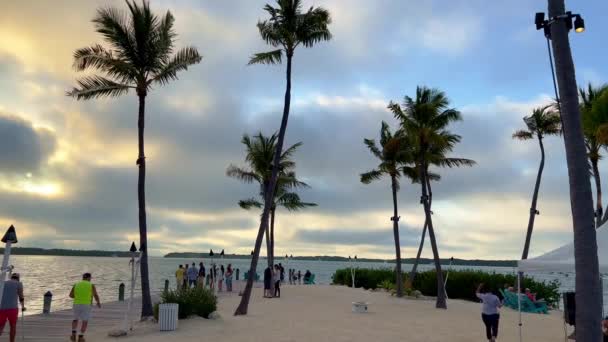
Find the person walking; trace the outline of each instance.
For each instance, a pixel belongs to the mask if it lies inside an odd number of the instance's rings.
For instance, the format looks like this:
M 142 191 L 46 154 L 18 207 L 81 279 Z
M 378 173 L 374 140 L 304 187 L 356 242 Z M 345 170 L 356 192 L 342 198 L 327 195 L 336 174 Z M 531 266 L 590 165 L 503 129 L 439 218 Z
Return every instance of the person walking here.
M 301 275 L 301 272 L 302 271 L 298 270 L 297 275 L 298 284 L 301 285 L 301 277 L 302 279 Z
M 280 293 L 281 273 L 281 268 L 279 265 L 275 265 L 275 270 L 273 276 L 274 286 L 274 297 L 279 298 L 280 298 Z
M 198 277 L 198 273 L 199 271 L 197 268 L 195 263 L 193 262 L 191 267 L 188 270 L 188 288 L 195 287 L 196 287 L 196 282 Z
M 178 268 L 175 273 L 176 281 L 176 289 L 178 290 L 182 288 L 185 274 L 184 271 L 183 266 L 180 264 Z
M 6 321 L 9 321 L 10 331 L 9 336 L 10 342 L 15 342 L 17 327 L 17 323 L 19 314 L 18 301 L 21 305 L 22 311 L 25 311 L 24 302 L 23 286 L 18 273 L 13 273 L 10 279 L 4 283 L 4 287 L 2 301 L 0 305 L 0 335 L 3 334 Z
M 70 337 L 70 341 L 76 341 L 76 335 L 79 321 L 81 321 L 81 328 L 80 333 L 78 336 L 78 342 L 84 342 L 85 340 L 84 335 L 87 329 L 90 317 L 93 299 L 95 299 L 98 308 L 101 308 L 100 300 L 95 286 L 91 282 L 91 273 L 84 273 L 81 281 L 75 284 L 72 288 L 69 297 L 73 299 L 73 310 L 72 333 Z
M 199 268 L 197 284 L 198 287 L 205 287 L 205 281 L 206 271 L 203 262 L 200 262 L 199 264 Z
M 496 341 L 497 336 L 498 332 L 499 318 L 499 309 L 502 305 L 498 297 L 488 290 L 482 282 L 478 287 L 476 292 L 476 296 L 482 301 L 482 320 L 485 326 L 486 330 L 486 336 L 488 340 L 492 342 Z
M 226 289 L 228 292 L 232 292 L 232 280 L 233 272 L 232 265 L 230 264 L 228 264 L 225 275 Z

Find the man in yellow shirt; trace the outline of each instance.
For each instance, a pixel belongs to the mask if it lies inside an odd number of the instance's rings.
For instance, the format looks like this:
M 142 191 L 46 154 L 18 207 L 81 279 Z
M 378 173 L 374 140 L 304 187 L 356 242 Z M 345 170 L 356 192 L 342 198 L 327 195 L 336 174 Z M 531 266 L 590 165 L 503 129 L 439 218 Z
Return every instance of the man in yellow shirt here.
M 185 270 L 184 270 L 182 265 L 179 265 L 179 267 L 176 271 L 175 273 L 176 281 L 176 289 L 180 290 L 183 286 L 184 279 L 185 275 Z
M 73 309 L 74 317 L 72 323 L 72 333 L 70 339 L 72 341 L 76 341 L 76 334 L 78 326 L 78 322 L 81 321 L 81 330 L 78 338 L 78 342 L 85 342 L 84 335 L 86 331 L 90 317 L 91 310 L 93 299 L 95 299 L 98 307 L 101 308 L 100 300 L 95 287 L 91 282 L 92 277 L 90 273 L 84 273 L 82 279 L 82 280 L 74 285 L 69 295 L 70 298 L 73 298 Z

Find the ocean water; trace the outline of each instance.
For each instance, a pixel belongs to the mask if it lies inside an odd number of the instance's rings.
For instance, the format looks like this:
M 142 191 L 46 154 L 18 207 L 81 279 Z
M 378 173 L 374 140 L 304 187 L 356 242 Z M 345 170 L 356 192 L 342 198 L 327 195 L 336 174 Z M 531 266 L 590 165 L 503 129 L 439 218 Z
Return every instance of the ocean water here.
M 10 262 L 20 274 L 24 287 L 26 299 L 27 314 L 36 314 L 42 312 L 43 296 L 48 290 L 53 294 L 52 311 L 71 308 L 71 302 L 68 296 L 71 288 L 74 283 L 80 280 L 83 273 L 90 272 L 93 276 L 93 282 L 97 287 L 102 303 L 117 300 L 119 284 L 124 282 L 128 289 L 130 278 L 129 258 L 97 257 L 35 256 L 11 256 Z M 175 286 L 174 272 L 179 264 L 204 262 L 207 268 L 211 263 L 211 259 L 168 258 L 156 257 L 149 257 L 151 287 L 153 292 L 160 292 L 164 284 L 165 279 L 169 279 L 171 288 Z M 349 262 L 307 261 L 277 259 L 276 263 L 281 262 L 286 270 L 290 268 L 301 270 L 302 274 L 308 269 L 316 275 L 316 284 L 331 284 L 331 277 L 336 269 L 349 267 Z M 534 278 L 545 281 L 560 280 L 562 291 L 574 290 L 574 275 L 566 273 L 548 273 L 546 274 L 531 274 Z M 493 267 L 449 266 L 445 265 L 444 269 L 473 269 L 501 273 L 516 274 L 516 269 L 508 267 Z M 240 269 L 242 279 L 242 274 L 249 266 L 251 260 L 241 259 L 224 259 L 221 263 L 225 265 L 231 263 L 235 269 Z M 358 262 L 356 267 L 365 268 L 391 268 L 394 264 L 388 263 L 376 263 Z M 266 259 L 261 259 L 258 265 L 258 273 L 262 273 L 266 263 Z M 431 264 L 420 265 L 419 270 L 425 270 L 434 268 Z M 607 303 L 608 293 L 604 290 L 604 303 Z M 410 269 L 411 265 L 405 264 L 404 270 Z M 215 257 L 214 261 L 219 264 L 221 259 Z M 138 282 L 136 292 L 140 292 Z

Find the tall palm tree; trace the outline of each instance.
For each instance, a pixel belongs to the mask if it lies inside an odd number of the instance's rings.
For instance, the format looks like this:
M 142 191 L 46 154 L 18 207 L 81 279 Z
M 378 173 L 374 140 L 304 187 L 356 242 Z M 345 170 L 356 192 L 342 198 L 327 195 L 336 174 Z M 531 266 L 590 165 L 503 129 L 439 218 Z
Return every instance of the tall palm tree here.
M 270 231 L 266 228 L 267 254 L 268 267 L 272 267 L 274 263 L 274 227 L 276 208 L 283 207 L 289 211 L 295 211 L 317 205 L 313 203 L 303 202 L 294 190 L 298 188 L 309 188 L 307 184 L 298 180 L 293 171 L 295 164 L 292 159 L 292 155 L 302 143 L 297 143 L 286 149 L 281 156 L 280 167 L 280 173 L 270 214 Z M 246 161 L 249 165 L 249 169 L 242 168 L 230 165 L 226 172 L 228 176 L 250 183 L 255 182 L 261 187 L 259 195 L 262 201 L 265 197 L 264 193 L 271 178 L 272 164 L 277 138 L 276 133 L 267 138 L 261 132 L 252 138 L 247 135 L 243 136 L 242 142 L 246 147 Z M 263 208 L 263 203 L 255 197 L 239 201 L 239 206 L 244 209 Z
M 433 162 L 430 152 L 437 148 L 444 149 L 454 145 L 460 141 L 460 136 L 451 133 L 446 129 L 450 123 L 461 120 L 460 112 L 449 107 L 449 100 L 441 90 L 418 86 L 415 99 L 405 95 L 403 105 L 391 102 L 389 108 L 401 123 L 401 129 L 410 138 L 416 161 L 416 167 L 419 173 L 421 188 L 421 204 L 423 204 L 428 231 L 432 249 L 437 276 L 437 293 L 436 308 L 447 308 L 445 288 L 438 249 L 431 214 L 430 200 L 428 184 L 430 178 L 428 168 Z
M 250 267 L 250 274 L 255 273 L 264 233 L 268 222 L 279 172 L 278 163 L 283 146 L 289 115 L 291 96 L 291 83 L 292 61 L 297 46 L 312 47 L 318 42 L 330 40 L 332 36 L 327 26 L 332 22 L 328 10 L 318 7 L 311 7 L 303 13 L 301 0 L 277 0 L 278 7 L 274 7 L 268 4 L 263 9 L 270 15 L 269 19 L 258 22 L 257 26 L 260 34 L 266 43 L 277 49 L 268 52 L 256 53 L 250 59 L 249 64 L 276 64 L 281 63 L 284 54 L 287 60 L 286 73 L 286 87 L 283 112 L 274 159 L 271 178 L 264 202 L 264 207 L 254 249 L 254 253 Z M 247 282 L 239 305 L 235 311 L 235 315 L 247 315 L 253 282 L 251 276 Z
M 373 170 L 360 175 L 361 182 L 365 184 L 369 184 L 373 181 L 378 180 L 385 176 L 390 177 L 393 203 L 393 215 L 390 220 L 393 221 L 393 230 L 396 258 L 396 293 L 398 297 L 403 297 L 403 288 L 402 267 L 399 230 L 399 221 L 397 199 L 397 193 L 400 187 L 399 180 L 402 176 L 402 172 L 403 167 L 407 167 L 413 162 L 410 152 L 406 146 L 406 139 L 392 134 L 387 123 L 382 120 L 380 134 L 380 145 L 381 149 L 377 146 L 375 140 L 371 139 L 364 139 L 364 143 L 370 151 L 380 162 L 377 168 Z
M 583 131 L 588 158 L 591 164 L 593 177 L 595 182 L 596 196 L 596 209 L 595 214 L 596 228 L 599 228 L 602 224 L 608 220 L 608 215 L 603 212 L 602 198 L 601 179 L 598 164 L 602 157 L 600 150 L 608 145 L 608 137 L 606 133 L 608 130 L 608 110 L 602 110 L 602 104 L 608 101 L 608 95 L 602 96 L 608 93 L 608 85 L 603 85 L 599 87 L 593 87 L 590 83 L 586 89 L 582 88 L 579 89 L 580 99 L 580 109 L 582 117 Z
M 545 162 L 545 152 L 543 142 L 543 138 L 550 135 L 557 135 L 561 133 L 561 120 L 559 114 L 551 109 L 551 105 L 533 109 L 532 115 L 524 117 L 523 119 L 528 129 L 516 131 L 512 136 L 514 139 L 525 140 L 538 139 L 541 155 L 541 159 L 536 180 L 532 199 L 526 236 L 524 247 L 522 255 L 522 259 L 527 259 L 534 225 L 535 217 L 539 213 L 537 209 L 537 202 L 540 185 Z
M 134 90 L 139 100 L 138 123 L 138 157 L 136 163 L 139 167 L 138 188 L 139 223 L 141 257 L 142 317 L 149 317 L 153 315 L 148 270 L 147 230 L 145 204 L 145 173 L 144 130 L 145 100 L 148 93 L 154 86 L 162 86 L 177 78 L 177 73 L 187 69 L 192 65 L 200 62 L 202 58 L 194 47 L 185 47 L 175 52 L 174 44 L 177 36 L 173 29 L 174 17 L 168 10 L 161 18 L 151 12 L 148 1 L 142 1 L 141 6 L 127 0 L 128 12 L 111 7 L 99 8 L 93 21 L 96 31 L 102 35 L 107 46 L 97 44 L 76 50 L 74 54 L 74 68 L 78 71 L 94 70 L 102 74 L 82 77 L 77 82 L 77 86 L 66 94 L 79 100 L 86 100 L 104 97 L 117 97 Z
M 454 144 L 448 144 L 444 146 L 440 146 L 436 145 L 429 149 L 428 158 L 431 165 L 442 168 L 445 167 L 450 168 L 466 166 L 471 167 L 477 163 L 470 159 L 462 158 L 446 157 L 447 153 L 452 151 Z M 419 246 L 418 251 L 408 278 L 408 286 L 412 286 L 415 279 L 421 255 L 423 248 L 428 227 L 428 223 L 426 219 L 423 228 L 422 235 Z M 427 166 L 427 175 L 426 179 L 428 191 L 429 202 L 429 206 L 432 210 L 432 202 L 433 196 L 431 184 L 431 180 L 436 181 L 440 181 L 440 175 L 429 171 Z M 407 177 L 411 179 L 413 183 L 419 183 L 421 178 L 417 169 L 413 168 L 408 170 L 410 171 Z M 431 215 L 434 213 L 431 209 Z
M 576 297 L 576 341 L 601 341 L 602 294 L 598 261 L 596 232 L 594 228 L 593 209 L 593 202 L 580 112 L 574 66 L 568 36 L 568 30 L 564 20 L 557 20 L 551 26 L 551 39 L 560 99 L 560 106 L 562 110 L 562 127 L 566 152 L 569 180 L 570 196 L 573 224 L 576 280 L 575 279 Z M 549 18 L 564 16 L 565 12 L 564 0 L 548 0 Z

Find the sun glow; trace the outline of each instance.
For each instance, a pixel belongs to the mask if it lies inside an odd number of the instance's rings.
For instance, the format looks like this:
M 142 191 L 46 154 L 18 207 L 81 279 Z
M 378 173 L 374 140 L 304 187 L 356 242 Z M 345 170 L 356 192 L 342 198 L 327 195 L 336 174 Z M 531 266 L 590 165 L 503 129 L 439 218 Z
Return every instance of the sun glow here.
M 38 196 L 43 197 L 59 197 L 64 193 L 62 187 L 59 183 L 49 182 L 48 181 L 38 182 L 32 180 L 29 178 L 26 180 L 20 181 L 12 183 L 13 182 L 4 182 L 0 183 L 0 189 L 8 192 L 17 193 L 24 193 Z

